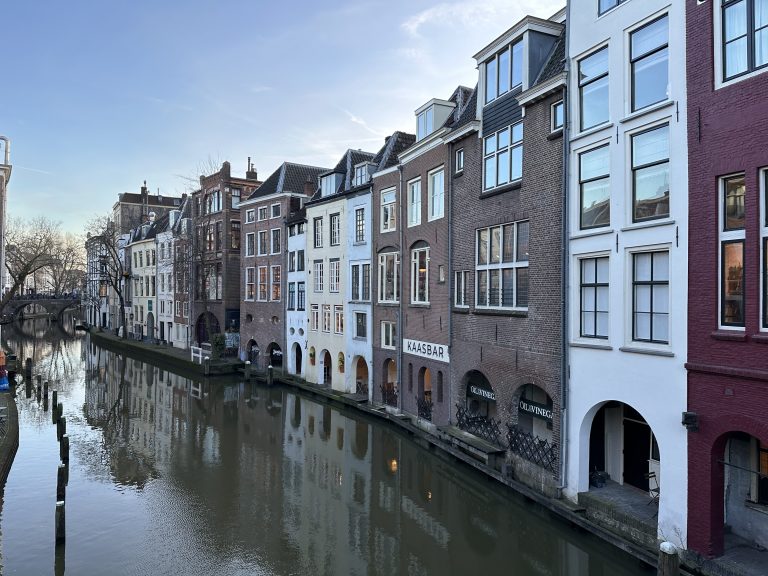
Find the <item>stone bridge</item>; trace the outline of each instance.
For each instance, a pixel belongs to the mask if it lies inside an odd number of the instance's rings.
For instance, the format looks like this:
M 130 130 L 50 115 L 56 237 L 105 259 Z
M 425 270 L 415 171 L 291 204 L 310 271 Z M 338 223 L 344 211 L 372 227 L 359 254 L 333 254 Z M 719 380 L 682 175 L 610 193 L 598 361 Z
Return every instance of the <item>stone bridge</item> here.
M 65 311 L 77 309 L 81 306 L 81 300 L 78 298 L 65 297 L 57 298 L 22 298 L 11 299 L 2 310 L 2 315 L 7 319 L 22 319 L 25 314 L 24 309 L 30 305 L 37 305 L 44 309 L 49 315 L 59 319 Z

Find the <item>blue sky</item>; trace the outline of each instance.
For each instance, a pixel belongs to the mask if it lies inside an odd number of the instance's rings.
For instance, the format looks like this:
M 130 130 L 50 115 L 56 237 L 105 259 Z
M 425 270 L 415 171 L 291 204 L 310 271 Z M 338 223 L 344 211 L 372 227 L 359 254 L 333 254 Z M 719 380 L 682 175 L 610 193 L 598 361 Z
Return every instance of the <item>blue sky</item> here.
M 0 60 L 0 133 L 11 138 L 13 172 L 9 187 L 8 214 L 27 217 L 42 213 L 62 222 L 65 229 L 78 233 L 93 215 L 108 212 L 120 192 L 137 192 L 145 179 L 152 192 L 181 195 L 186 185 L 181 177 L 194 175 L 211 160 L 230 160 L 235 175 L 243 175 L 248 155 L 264 179 L 284 160 L 324 166 L 333 165 L 348 147 L 376 151 L 393 130 L 415 131 L 414 110 L 432 97 L 447 98 L 458 84 L 473 86 L 477 82 L 473 55 L 527 13 L 547 18 L 562 6 L 561 1 L 543 0 L 392 0 L 374 1 L 150 0 L 117 1 L 91 0 L 2 0 Z

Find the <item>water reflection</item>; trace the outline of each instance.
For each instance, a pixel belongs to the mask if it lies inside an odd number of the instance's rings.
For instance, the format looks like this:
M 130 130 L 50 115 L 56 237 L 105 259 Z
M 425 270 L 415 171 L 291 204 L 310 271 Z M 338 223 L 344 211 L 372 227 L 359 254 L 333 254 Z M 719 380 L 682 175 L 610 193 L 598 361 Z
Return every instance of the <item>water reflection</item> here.
M 460 465 L 440 459 L 388 429 L 278 388 L 265 388 L 239 382 L 226 384 L 194 381 L 83 342 L 81 395 L 70 483 L 69 506 L 76 506 L 81 519 L 67 545 L 66 567 L 73 574 L 355 574 L 382 575 L 405 574 L 628 575 L 642 574 L 632 561 L 594 539 L 580 535 L 534 507 L 504 495 L 500 487 Z M 23 573 L 40 573 L 28 555 L 16 560 L 6 547 L 6 566 Z M 3 533 L 21 529 L 30 539 L 39 527 L 9 525 L 3 513 Z

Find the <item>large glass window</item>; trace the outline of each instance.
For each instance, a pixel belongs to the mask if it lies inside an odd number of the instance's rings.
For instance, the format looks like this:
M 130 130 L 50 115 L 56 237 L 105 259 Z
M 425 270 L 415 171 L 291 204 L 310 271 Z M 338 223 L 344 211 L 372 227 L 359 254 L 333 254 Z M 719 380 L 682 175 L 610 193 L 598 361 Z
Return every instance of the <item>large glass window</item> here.
M 587 258 L 580 261 L 581 266 L 580 291 L 581 305 L 580 336 L 591 338 L 607 338 L 609 325 L 609 260 L 607 256 L 598 258 Z
M 255 256 L 255 233 L 246 233 L 246 256 Z
M 322 292 L 324 288 L 323 267 L 323 260 L 318 260 L 314 262 L 314 292 Z
M 340 288 L 340 261 L 337 259 L 332 259 L 329 263 L 329 292 L 339 292 Z
M 621 3 L 625 2 L 627 0 L 599 0 L 599 13 L 600 15 Z
M 394 322 L 382 321 L 381 324 L 381 344 L 382 348 L 395 349 L 397 344 L 396 339 L 396 326 Z
M 366 301 L 370 300 L 370 264 L 353 264 L 351 268 L 352 276 L 352 287 L 351 299 L 354 301 Z
M 608 47 L 606 46 L 578 62 L 580 103 L 581 108 L 580 119 L 581 130 L 585 130 L 609 121 L 609 102 Z
M 258 269 L 259 280 L 258 285 L 258 301 L 267 301 L 268 297 L 268 268 L 265 266 L 260 266 Z
M 632 136 L 633 207 L 633 222 L 669 217 L 669 125 L 664 125 Z
M 722 36 L 723 76 L 726 80 L 768 65 L 768 0 L 722 0 Z
M 336 305 L 334 308 L 334 332 L 337 334 L 343 334 L 344 330 L 344 317 L 343 306 Z
M 633 255 L 633 340 L 667 344 L 669 340 L 669 253 L 665 251 L 655 252 L 637 253 Z
M 411 303 L 424 304 L 429 302 L 429 247 L 421 247 L 411 250 Z
M 610 225 L 610 149 L 608 144 L 579 155 L 579 179 L 581 208 L 580 213 L 580 229 L 586 229 Z
M 433 132 L 433 118 L 434 116 L 433 109 L 431 106 L 417 115 L 417 140 L 420 140 Z
M 330 246 L 338 246 L 340 243 L 340 214 L 332 214 L 330 217 Z
M 331 332 L 331 306 L 326 304 L 322 305 L 323 319 L 323 332 Z
M 408 183 L 407 187 L 408 193 L 408 226 L 414 226 L 421 223 L 421 184 L 420 180 L 415 180 Z
M 385 232 L 394 231 L 396 228 L 396 192 L 394 188 L 382 191 L 381 196 L 381 232 Z
M 429 215 L 428 220 L 432 220 L 442 218 L 444 214 L 444 173 L 443 168 L 430 173 L 428 177 L 428 207 Z
M 322 217 L 317 217 L 313 219 L 314 237 L 314 247 L 318 248 L 322 247 L 323 231 L 323 221 Z
M 310 325 L 310 329 L 316 332 L 319 328 L 319 304 L 311 304 Z
M 355 211 L 355 243 L 363 243 L 365 240 L 365 208 L 357 208 Z
M 497 308 L 524 309 L 528 307 L 528 255 L 529 221 L 521 221 L 477 230 L 476 306 L 482 308 Z
M 271 267 L 271 301 L 279 301 L 281 298 L 281 266 L 277 265 Z
M 287 310 L 295 310 L 296 296 L 296 284 L 292 282 L 288 284 L 288 295 Z
M 523 123 L 521 122 L 484 138 L 484 189 L 489 190 L 509 183 L 518 180 L 522 177 L 523 161 Z
M 255 268 L 251 267 L 246 268 L 245 281 L 245 300 L 252 301 L 255 299 Z
M 266 255 L 269 251 L 268 234 L 266 230 L 258 231 L 258 240 L 259 238 L 258 247 L 258 255 Z
M 355 312 L 355 338 L 363 339 L 367 339 L 367 315 L 363 312 Z
M 522 84 L 522 69 L 523 47 L 522 40 L 508 46 L 485 62 L 485 104 L 489 103 L 498 97 L 514 89 Z
M 720 255 L 721 292 L 720 303 L 720 322 L 722 326 L 737 327 L 745 327 L 744 286 L 745 213 L 744 204 L 746 185 L 744 174 L 722 178 L 720 189 L 721 204 Z
M 664 16 L 631 33 L 631 57 L 632 95 L 632 111 L 638 110 L 668 98 L 668 17 Z
M 277 228 L 271 230 L 271 254 L 279 254 L 281 250 L 281 229 Z
M 379 255 L 379 301 L 385 303 L 395 303 L 399 302 L 399 285 L 400 265 L 399 254 L 395 252 L 390 253 L 384 253 Z
M 305 310 L 305 304 L 306 300 L 305 291 L 306 293 L 305 286 L 305 282 L 298 282 L 297 287 L 297 310 L 301 311 Z

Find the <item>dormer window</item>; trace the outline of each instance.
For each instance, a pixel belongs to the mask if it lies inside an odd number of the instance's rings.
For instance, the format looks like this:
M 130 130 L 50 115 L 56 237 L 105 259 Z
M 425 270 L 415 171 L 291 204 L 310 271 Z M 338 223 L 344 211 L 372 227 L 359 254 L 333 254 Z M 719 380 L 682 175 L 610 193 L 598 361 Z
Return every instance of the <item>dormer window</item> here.
M 417 115 L 417 140 L 421 140 L 433 132 L 434 128 L 434 117 L 433 108 L 431 106 Z
M 485 62 L 485 103 L 488 104 L 502 95 L 514 89 L 522 84 L 523 42 L 520 40 L 507 47 Z
M 335 192 L 335 188 L 336 180 L 335 174 L 331 174 L 326 176 L 321 179 L 321 196 L 324 197 L 331 195 Z
M 364 164 L 355 167 L 354 181 L 353 186 L 360 186 L 368 182 L 369 179 L 368 164 Z

